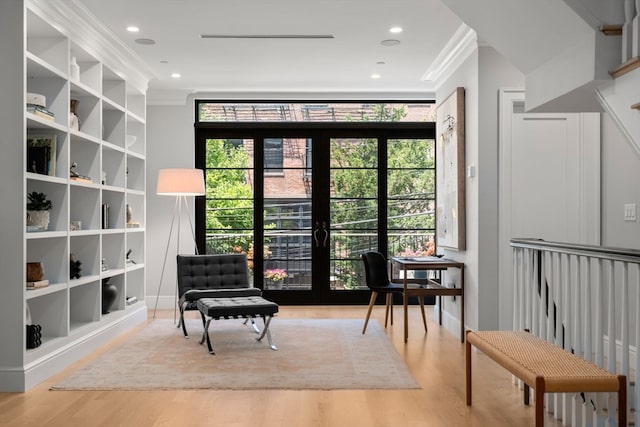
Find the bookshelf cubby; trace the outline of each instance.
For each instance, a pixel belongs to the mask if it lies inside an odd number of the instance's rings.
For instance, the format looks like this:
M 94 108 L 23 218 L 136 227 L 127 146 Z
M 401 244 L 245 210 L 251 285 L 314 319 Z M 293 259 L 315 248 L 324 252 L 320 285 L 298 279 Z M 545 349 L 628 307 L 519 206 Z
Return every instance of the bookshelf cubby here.
M 0 285 L 0 341 L 4 344 L 0 356 L 0 391 L 26 391 L 110 339 L 146 320 L 145 287 L 146 143 L 146 88 L 150 76 L 140 60 L 127 50 L 75 0 L 22 1 L 0 2 L 0 23 L 4 37 L 0 41 L 0 93 L 0 124 L 3 152 L 0 158 L 0 175 L 12 185 L 3 195 L 3 208 L 0 214 L 0 232 L 3 236 L 0 263 L 3 279 Z M 46 230 L 26 228 L 27 193 L 42 192 L 51 200 L 50 221 Z M 42 263 L 47 286 L 26 290 L 26 262 Z M 102 282 L 106 277 L 118 288 L 117 298 L 108 314 L 101 314 Z M 39 324 L 42 328 L 42 345 L 27 349 L 25 324 Z M 81 263 L 80 277 L 71 277 L 71 256 Z M 110 205 L 107 228 L 102 224 L 102 205 Z M 36 137 L 51 142 L 44 151 L 33 141 Z M 127 224 L 127 205 L 134 214 L 136 227 Z M 79 75 L 71 72 L 72 57 L 80 68 Z M 70 115 L 72 99 L 74 101 L 77 127 Z M 45 104 L 27 109 L 27 99 Z M 135 137 L 134 144 L 128 144 L 129 136 Z M 126 303 L 134 295 L 136 302 Z M 109 269 L 102 269 L 103 259 Z

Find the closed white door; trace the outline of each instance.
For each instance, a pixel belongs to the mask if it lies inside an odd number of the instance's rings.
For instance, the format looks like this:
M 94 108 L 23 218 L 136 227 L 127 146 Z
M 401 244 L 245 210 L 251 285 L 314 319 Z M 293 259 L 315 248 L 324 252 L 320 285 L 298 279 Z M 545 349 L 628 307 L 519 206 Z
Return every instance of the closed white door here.
M 513 238 L 540 238 L 545 240 L 569 243 L 599 244 L 600 230 L 600 167 L 599 158 L 600 136 L 600 121 L 598 113 L 524 113 L 524 91 L 501 91 L 500 102 L 500 147 L 499 182 L 500 214 L 499 247 L 500 290 L 500 327 L 510 327 L 512 323 L 513 287 L 512 258 L 509 240 Z

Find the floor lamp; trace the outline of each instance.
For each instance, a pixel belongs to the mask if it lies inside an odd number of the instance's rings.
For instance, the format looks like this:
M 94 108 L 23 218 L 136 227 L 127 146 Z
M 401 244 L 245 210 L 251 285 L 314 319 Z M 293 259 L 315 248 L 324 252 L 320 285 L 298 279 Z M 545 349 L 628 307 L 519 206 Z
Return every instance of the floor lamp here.
M 174 210 L 160 279 L 153 314 L 153 318 L 155 318 L 162 283 L 167 262 L 167 258 L 175 223 L 177 218 L 177 232 L 176 255 L 180 253 L 180 241 L 181 219 L 183 215 L 183 205 L 188 218 L 196 254 L 198 253 L 195 238 L 195 234 L 187 199 L 188 196 L 200 196 L 205 194 L 204 176 L 202 169 L 159 169 L 157 188 L 156 194 L 166 196 L 175 196 Z M 176 305 L 178 288 L 176 283 L 175 292 Z M 176 320 L 176 307 L 174 304 L 174 323 Z

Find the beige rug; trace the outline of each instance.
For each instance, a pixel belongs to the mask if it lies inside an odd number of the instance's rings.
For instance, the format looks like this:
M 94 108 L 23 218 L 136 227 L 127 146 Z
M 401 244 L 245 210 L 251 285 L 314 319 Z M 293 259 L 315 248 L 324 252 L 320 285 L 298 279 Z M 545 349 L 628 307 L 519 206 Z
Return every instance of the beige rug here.
M 372 389 L 402 389 L 421 388 L 377 321 L 371 321 L 364 336 L 361 332 L 364 320 L 352 319 L 282 319 L 275 317 L 271 325 L 272 338 L 279 351 L 270 350 L 266 337 L 259 343 L 252 329 L 240 320 L 213 321 L 210 332 L 216 355 L 209 355 L 205 344 L 198 345 L 203 328 L 199 320 L 189 319 L 187 323 L 191 338 L 186 340 L 170 319 L 156 319 L 112 349 L 53 386 L 51 390 L 150 390 L 173 389 Z

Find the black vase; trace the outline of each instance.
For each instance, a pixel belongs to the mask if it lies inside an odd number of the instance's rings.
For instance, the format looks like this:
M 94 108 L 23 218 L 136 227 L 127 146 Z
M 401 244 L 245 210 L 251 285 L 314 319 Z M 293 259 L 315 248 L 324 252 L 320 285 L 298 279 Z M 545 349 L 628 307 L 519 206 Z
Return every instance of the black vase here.
M 102 314 L 108 314 L 112 306 L 116 299 L 118 292 L 117 285 L 110 283 L 110 278 L 102 279 Z

